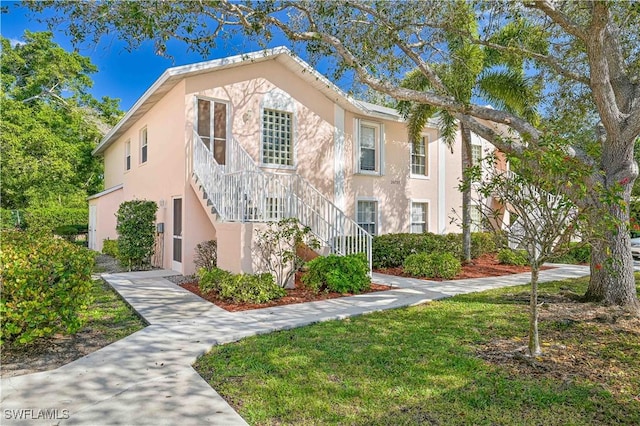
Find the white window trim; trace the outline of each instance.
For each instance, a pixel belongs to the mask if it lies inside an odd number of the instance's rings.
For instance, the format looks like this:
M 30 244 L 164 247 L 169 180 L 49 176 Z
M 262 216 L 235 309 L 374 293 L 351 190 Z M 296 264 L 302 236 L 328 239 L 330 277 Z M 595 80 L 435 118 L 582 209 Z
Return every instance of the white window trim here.
M 148 128 L 149 127 L 145 126 L 140 129 L 139 134 L 139 165 L 142 165 L 148 163 L 149 155 L 149 146 L 148 142 L 149 136 Z M 146 146 L 147 153 L 147 157 L 145 161 L 143 161 L 143 157 L 142 153 L 145 146 Z M 143 143 L 143 139 L 142 135 L 145 134 L 146 136 L 144 142 L 144 146 Z
M 376 202 L 376 213 L 375 217 L 376 221 L 375 223 L 376 227 L 376 233 L 372 235 L 381 235 L 380 231 L 381 227 L 381 223 L 380 202 L 378 198 L 372 197 L 356 197 L 356 202 L 354 208 L 354 220 L 358 225 L 358 203 L 361 201 Z
M 384 175 L 384 150 L 385 138 L 384 123 L 364 119 L 356 118 L 354 122 L 354 134 L 355 138 L 354 142 L 355 146 L 354 153 L 354 162 L 355 166 L 354 174 L 373 176 L 380 176 Z M 366 125 L 371 127 L 375 127 L 378 133 L 378 137 L 376 141 L 376 153 L 375 157 L 376 165 L 376 170 L 372 171 L 362 170 L 360 168 L 360 131 L 361 125 Z
M 432 232 L 430 224 L 431 212 L 432 205 L 430 199 L 410 199 L 409 210 L 409 233 L 412 233 L 412 223 L 413 225 L 412 216 L 412 211 L 413 204 L 426 204 L 427 206 L 426 216 L 425 218 L 426 232 Z
M 213 102 L 222 103 L 226 104 L 227 112 L 227 120 L 226 125 L 227 139 L 226 162 L 230 161 L 229 160 L 229 144 L 233 140 L 232 129 L 232 116 L 233 118 L 232 104 L 230 100 L 221 99 L 207 96 L 198 95 L 194 96 L 193 111 L 193 130 L 195 134 L 198 134 L 198 100 L 203 100 Z M 213 123 L 212 121 L 210 124 L 210 134 L 213 135 L 214 134 Z
M 420 137 L 425 139 L 425 166 L 427 173 L 424 175 L 418 174 L 414 174 L 413 171 L 412 153 L 413 151 L 412 142 L 409 142 L 409 173 L 411 179 L 415 179 L 430 180 L 431 165 L 430 163 L 431 157 L 429 149 L 430 149 L 431 138 L 428 134 L 424 134 Z
M 130 171 L 132 167 L 132 163 L 131 144 L 131 139 L 127 139 L 124 144 L 124 172 L 126 173 Z M 129 166 L 127 169 L 127 156 L 129 159 Z
M 297 143 L 296 132 L 297 124 L 295 111 L 287 109 L 279 109 L 263 105 L 260 109 L 260 144 L 259 148 L 260 154 L 260 167 L 262 168 L 288 170 L 293 170 L 297 169 Z M 291 114 L 291 139 L 292 161 L 292 165 L 287 165 L 267 163 L 264 162 L 264 113 L 265 109 Z

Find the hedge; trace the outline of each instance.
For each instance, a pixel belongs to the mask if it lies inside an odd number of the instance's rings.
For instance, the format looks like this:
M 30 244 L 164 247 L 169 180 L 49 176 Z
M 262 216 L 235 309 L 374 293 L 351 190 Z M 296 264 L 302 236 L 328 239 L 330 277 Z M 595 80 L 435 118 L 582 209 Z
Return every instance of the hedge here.
M 2 248 L 0 252 L 2 283 L 2 294 L 0 298 L 0 315 L 3 319 L 0 329 L 0 343 L 27 344 L 38 338 L 52 335 L 56 333 L 75 333 L 82 325 L 79 313 L 91 303 L 91 274 L 94 263 L 94 253 L 88 250 L 78 247 L 50 234 L 36 234 L 19 231 L 2 231 Z
M 53 207 L 45 208 L 30 208 L 26 210 L 24 219 L 28 230 L 32 232 L 46 231 L 49 232 L 53 231 L 56 227 L 80 224 L 79 226 L 86 227 L 88 223 L 88 208 L 75 208 Z
M 374 237 L 372 248 L 372 262 L 374 268 L 384 268 L 401 267 L 409 255 L 419 253 L 445 252 L 450 253 L 459 258 L 462 256 L 462 234 L 437 234 L 429 233 L 413 234 L 401 233 L 399 234 L 387 234 Z M 471 237 L 472 247 L 472 257 L 476 258 L 487 253 L 495 253 L 503 244 L 504 237 L 495 233 L 472 233 Z

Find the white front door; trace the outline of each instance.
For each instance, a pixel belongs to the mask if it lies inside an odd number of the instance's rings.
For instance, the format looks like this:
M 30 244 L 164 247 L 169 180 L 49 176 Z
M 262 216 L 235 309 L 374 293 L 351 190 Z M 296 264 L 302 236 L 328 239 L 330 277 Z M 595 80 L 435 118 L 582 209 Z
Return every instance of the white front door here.
M 97 250 L 96 234 L 97 222 L 97 206 L 91 205 L 89 208 L 89 213 L 88 236 L 88 248 L 92 250 Z
M 173 198 L 173 205 L 172 212 L 173 210 L 172 233 L 172 269 L 179 272 L 182 272 L 182 204 L 182 198 Z

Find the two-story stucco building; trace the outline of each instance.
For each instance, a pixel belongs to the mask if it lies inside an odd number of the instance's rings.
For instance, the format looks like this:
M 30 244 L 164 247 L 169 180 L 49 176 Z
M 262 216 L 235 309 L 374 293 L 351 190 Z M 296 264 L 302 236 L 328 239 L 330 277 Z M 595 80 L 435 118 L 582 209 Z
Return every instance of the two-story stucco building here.
M 218 239 L 218 266 L 233 271 L 253 271 L 252 250 L 256 227 L 267 221 L 292 215 L 311 228 L 326 248 L 339 253 L 370 250 L 370 235 L 403 232 L 459 232 L 459 226 L 450 222 L 452 210 L 460 211 L 461 195 L 457 189 L 461 173 L 460 149 L 450 149 L 440 140 L 436 125 L 424 129 L 422 140 L 409 144 L 406 125 L 395 110 L 355 100 L 285 48 L 276 49 L 172 68 L 165 71 L 100 143 L 93 153 L 104 157 L 105 191 L 90 197 L 90 249 L 101 250 L 104 238 L 117 239 L 115 214 L 121 201 L 144 198 L 158 202 L 158 265 L 187 274 L 194 273 L 193 257 L 196 244 L 206 240 Z M 479 155 L 483 148 L 481 138 L 474 138 L 474 155 Z

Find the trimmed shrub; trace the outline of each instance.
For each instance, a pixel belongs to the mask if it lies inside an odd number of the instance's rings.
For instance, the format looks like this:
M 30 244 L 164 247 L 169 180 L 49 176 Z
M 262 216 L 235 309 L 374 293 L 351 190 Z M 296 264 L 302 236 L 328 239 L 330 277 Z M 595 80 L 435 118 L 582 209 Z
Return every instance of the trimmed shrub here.
M 553 257 L 549 259 L 550 262 L 559 263 L 576 264 L 589 263 L 591 254 L 591 246 L 587 244 L 575 242 L 569 243 L 569 248 L 567 252 L 561 255 Z
M 229 278 L 222 279 L 220 283 L 220 290 L 219 295 L 224 299 L 236 302 L 255 303 L 262 303 L 282 297 L 286 295 L 286 290 L 277 284 L 270 273 L 264 273 L 255 275 L 247 274 L 241 274 L 237 275 L 231 274 Z
M 118 259 L 121 264 L 131 270 L 140 269 L 145 265 L 150 263 L 150 259 L 154 251 L 155 239 L 155 217 L 158 206 L 154 201 L 137 200 L 123 202 L 120 206 L 117 213 L 117 223 L 116 230 L 118 234 Z
M 429 233 L 415 234 L 387 234 L 373 237 L 372 254 L 372 262 L 374 268 L 379 268 L 400 267 L 408 256 L 412 254 L 419 253 L 441 252 L 446 251 L 451 252 L 458 256 L 461 254 L 461 238 L 455 234 L 441 235 Z
M 202 268 L 209 270 L 214 269 L 217 265 L 217 240 L 209 240 L 198 243 L 195 250 L 194 263 L 198 270 Z
M 108 255 L 115 258 L 118 258 L 118 242 L 117 238 L 116 240 L 105 239 L 104 241 L 103 239 L 103 244 L 102 253 L 106 255 Z
M 230 272 L 215 267 L 210 269 L 205 268 L 201 268 L 198 270 L 199 284 L 199 289 L 203 294 L 207 294 L 211 292 L 220 292 L 222 287 L 221 284 L 226 280 L 233 279 L 234 274 Z
M 528 256 L 525 250 L 519 250 L 503 249 L 499 251 L 497 256 L 499 263 L 509 265 L 520 266 L 524 266 L 529 265 Z
M 12 210 L 0 208 L 0 213 L 1 229 L 24 229 L 25 227 L 24 211 L 20 210 Z
M 35 232 L 44 231 L 51 232 L 57 227 L 67 224 L 83 224 L 84 227 L 88 222 L 88 208 L 45 207 L 47 208 L 30 208 L 26 210 L 24 219 L 27 229 L 31 232 Z
M 496 233 L 488 232 L 478 232 L 471 234 L 471 254 L 472 258 L 477 258 L 483 255 L 497 252 L 497 247 L 496 240 L 498 239 Z
M 365 255 L 361 253 L 344 256 L 332 255 L 324 257 L 318 257 L 307 263 L 308 271 L 302 278 L 303 284 L 316 292 L 323 290 L 333 292 L 358 294 L 369 289 L 371 282 L 368 272 L 369 272 L 368 263 Z
M 450 253 L 444 252 L 442 253 L 419 253 L 408 256 L 403 265 L 404 271 L 412 275 L 424 277 L 435 278 L 451 279 L 460 273 L 462 268 L 459 258 Z
M 91 274 L 94 263 L 94 253 L 88 250 L 81 248 L 48 234 L 36 235 L 19 231 L 2 231 L 2 248 L 0 252 L 2 283 L 2 290 L 0 300 L 0 315 L 3 319 L 0 331 L 0 343 L 27 344 L 38 338 L 52 335 L 56 333 L 75 333 L 83 325 L 79 313 L 91 303 Z

